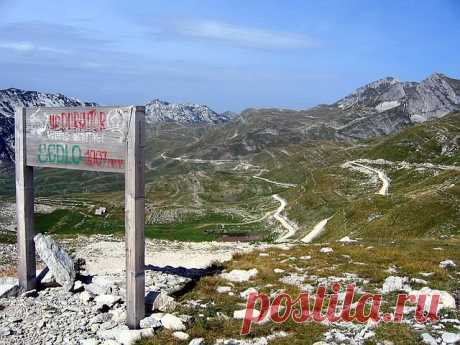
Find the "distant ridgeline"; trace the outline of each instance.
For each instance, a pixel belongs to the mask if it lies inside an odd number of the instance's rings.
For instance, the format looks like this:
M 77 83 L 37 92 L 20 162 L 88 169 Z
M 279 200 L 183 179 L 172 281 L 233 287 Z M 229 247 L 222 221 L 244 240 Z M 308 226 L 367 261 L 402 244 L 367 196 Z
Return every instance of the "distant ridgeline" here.
M 231 112 L 217 113 L 205 105 L 189 104 L 172 104 L 155 99 L 146 104 L 146 120 L 148 124 L 161 123 L 192 125 L 197 124 L 216 125 L 228 123 L 226 130 L 241 134 L 229 137 L 230 143 L 226 142 L 232 150 L 243 155 L 262 148 L 273 143 L 281 144 L 288 137 L 292 143 L 310 139 L 343 140 L 365 139 L 377 136 L 390 134 L 417 123 L 440 117 L 460 109 L 460 80 L 450 78 L 442 74 L 437 73 L 420 82 L 402 82 L 390 76 L 359 88 L 349 95 L 330 105 L 321 105 L 307 110 L 297 111 L 282 109 L 248 109 L 240 115 Z M 0 90 L 0 161 L 12 161 L 14 157 L 14 110 L 16 106 L 51 106 L 55 107 L 84 106 L 93 106 L 97 104 L 85 102 L 59 94 L 52 94 L 14 89 Z M 50 126 L 54 128 L 86 125 L 91 119 L 73 114 L 57 114 L 51 119 Z M 96 127 L 104 125 L 104 119 L 99 119 L 99 123 L 89 124 Z

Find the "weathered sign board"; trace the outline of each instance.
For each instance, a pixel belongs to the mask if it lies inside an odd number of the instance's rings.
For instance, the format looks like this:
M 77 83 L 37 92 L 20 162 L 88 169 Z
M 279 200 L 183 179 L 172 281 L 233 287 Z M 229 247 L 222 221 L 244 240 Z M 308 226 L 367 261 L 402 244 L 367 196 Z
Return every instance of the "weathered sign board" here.
M 144 107 L 69 107 L 63 108 L 53 107 L 17 108 L 15 116 L 16 205 L 17 211 L 18 263 L 18 276 L 21 287 L 28 291 L 36 287 L 36 268 L 33 221 L 34 204 L 33 187 L 33 167 L 45 167 L 121 173 L 125 173 L 125 223 L 127 302 L 127 323 L 130 328 L 139 328 L 139 322 L 145 315 L 145 301 L 144 206 L 145 202 L 144 189 L 144 140 L 145 130 Z
M 134 107 L 58 108 L 26 108 L 26 162 L 28 166 L 50 167 L 98 171 L 125 172 L 126 148 L 130 120 Z

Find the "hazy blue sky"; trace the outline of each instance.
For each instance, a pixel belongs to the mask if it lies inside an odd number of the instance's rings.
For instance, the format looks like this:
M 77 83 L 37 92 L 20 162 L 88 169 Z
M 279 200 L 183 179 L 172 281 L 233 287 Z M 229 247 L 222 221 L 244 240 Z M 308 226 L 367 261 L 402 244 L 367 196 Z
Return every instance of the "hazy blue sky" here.
M 302 108 L 333 101 L 366 83 L 389 75 L 405 80 L 421 80 L 436 70 L 460 79 L 460 0 L 436 1 L 354 1 L 256 0 L 106 1 L 44 1 L 0 0 L 0 88 L 14 87 L 51 92 L 57 92 L 104 104 L 142 104 L 154 98 L 178 102 L 206 103 L 218 111 L 268 106 Z

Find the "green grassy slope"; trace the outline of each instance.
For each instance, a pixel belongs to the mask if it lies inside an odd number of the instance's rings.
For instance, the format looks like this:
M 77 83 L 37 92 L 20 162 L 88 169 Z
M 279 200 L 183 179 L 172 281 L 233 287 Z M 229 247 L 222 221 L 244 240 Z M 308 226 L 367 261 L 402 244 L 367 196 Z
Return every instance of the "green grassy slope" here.
M 429 238 L 458 234 L 460 218 L 460 171 L 415 166 L 415 162 L 460 166 L 459 140 L 460 130 L 460 113 L 452 114 L 442 119 L 413 126 L 394 135 L 356 143 L 308 139 L 302 133 L 302 127 L 315 122 L 303 112 L 268 110 L 252 111 L 241 119 L 223 126 L 209 128 L 200 126 L 190 127 L 168 124 L 148 129 L 151 139 L 147 143 L 146 196 L 146 236 L 172 239 L 209 240 L 231 238 L 239 238 L 244 240 L 273 238 L 273 233 L 280 230 L 280 224 L 264 215 L 275 210 L 280 205 L 271 195 L 278 194 L 287 200 L 286 216 L 298 225 L 297 239 L 303 237 L 322 219 L 332 216 L 321 239 L 334 240 L 346 235 L 381 240 Z M 101 174 L 53 169 L 39 169 L 36 175 L 36 193 L 41 203 L 50 204 L 61 210 L 36 217 L 39 229 L 59 233 L 123 233 L 123 175 Z M 381 183 L 362 173 L 343 168 L 342 163 L 362 158 L 373 160 L 384 159 L 395 163 L 383 165 L 371 161 L 368 165 L 384 171 L 391 180 L 388 196 L 375 195 Z M 1 200 L 11 200 L 15 196 L 12 171 L 4 168 L 0 173 Z M 179 157 L 229 160 L 221 163 L 184 161 L 161 158 L 164 152 L 170 157 Z M 109 212 L 105 218 L 94 216 L 96 206 L 106 206 Z M 258 179 L 254 176 L 297 186 L 289 188 Z M 328 116 L 325 108 L 318 108 L 322 116 Z M 412 163 L 403 168 L 398 161 Z

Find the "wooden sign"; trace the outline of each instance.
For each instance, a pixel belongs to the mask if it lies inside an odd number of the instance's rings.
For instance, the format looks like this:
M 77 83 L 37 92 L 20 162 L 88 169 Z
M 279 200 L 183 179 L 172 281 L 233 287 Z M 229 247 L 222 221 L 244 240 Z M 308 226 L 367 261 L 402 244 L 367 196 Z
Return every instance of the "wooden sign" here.
M 39 107 L 26 109 L 26 138 L 27 147 L 26 164 L 30 166 L 63 168 L 95 171 L 118 172 L 124 173 L 125 169 L 128 132 L 130 119 L 136 107 L 109 107 L 57 108 Z
M 26 291 L 36 288 L 36 266 L 33 223 L 34 207 L 33 167 L 47 167 L 125 173 L 125 223 L 127 324 L 129 328 L 139 328 L 139 321 L 145 317 L 145 253 L 144 230 L 144 209 L 145 201 L 144 188 L 145 108 L 141 107 L 130 107 L 108 107 L 56 108 L 46 107 L 28 108 L 20 107 L 16 109 L 15 118 L 16 207 L 17 229 L 18 266 L 17 270 L 20 286 Z

